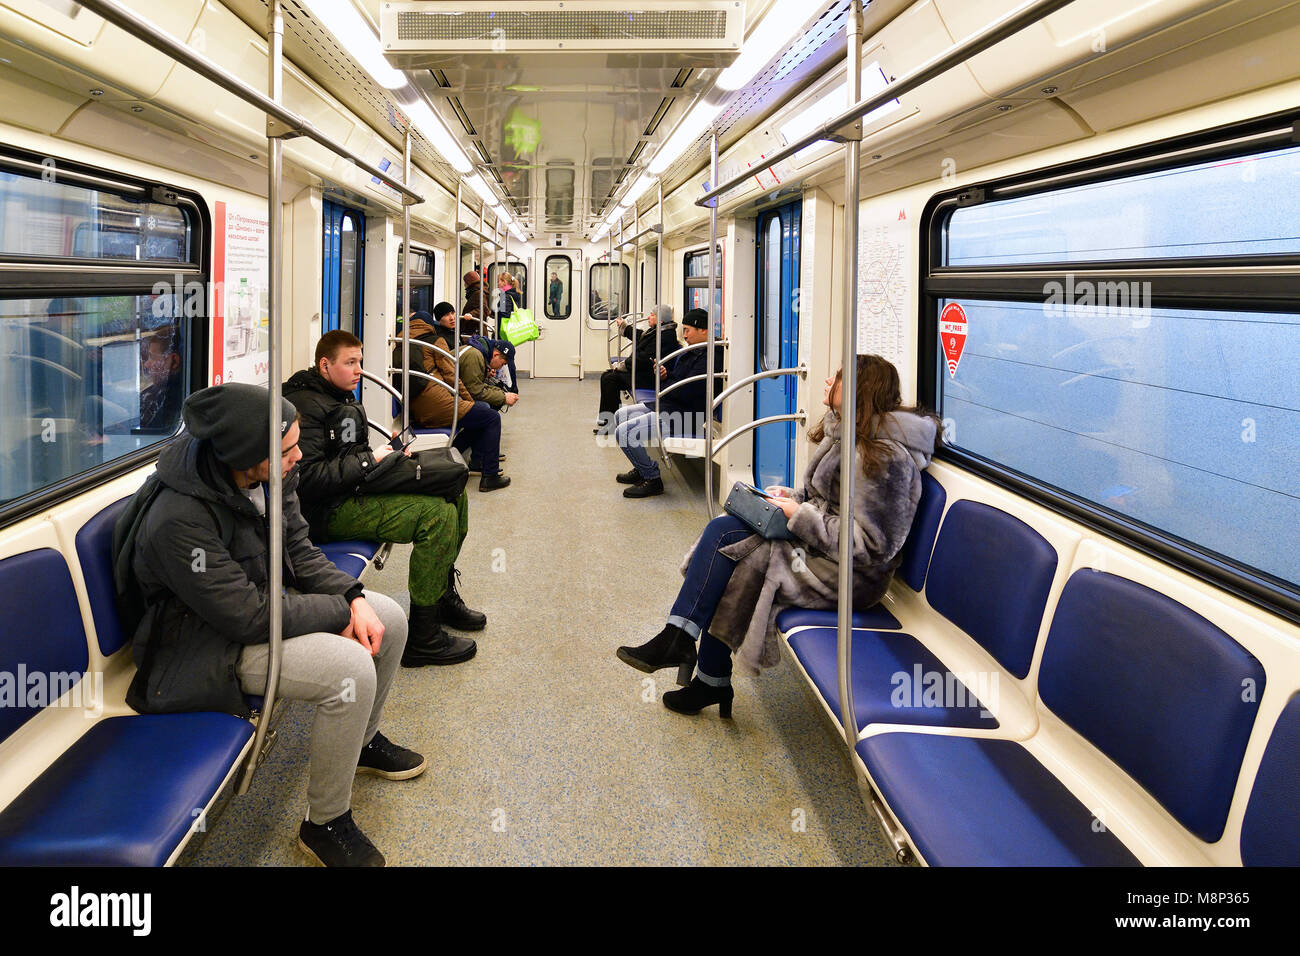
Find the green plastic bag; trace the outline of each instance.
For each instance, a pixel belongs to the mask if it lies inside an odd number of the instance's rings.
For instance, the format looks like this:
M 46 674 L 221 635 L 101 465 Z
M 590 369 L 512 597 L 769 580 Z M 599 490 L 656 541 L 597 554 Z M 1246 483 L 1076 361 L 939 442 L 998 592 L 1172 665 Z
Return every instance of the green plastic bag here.
M 541 333 L 530 309 L 516 308 L 505 320 L 502 327 L 504 338 L 516 347 L 539 338 Z

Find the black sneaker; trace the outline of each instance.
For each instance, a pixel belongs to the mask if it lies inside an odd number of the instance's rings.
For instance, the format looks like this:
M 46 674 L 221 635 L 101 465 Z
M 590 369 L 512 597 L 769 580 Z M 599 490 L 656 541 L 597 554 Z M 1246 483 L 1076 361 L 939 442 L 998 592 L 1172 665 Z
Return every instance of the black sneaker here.
M 510 485 L 512 479 L 500 473 L 493 475 L 483 475 L 480 480 L 478 487 L 479 492 L 489 492 L 495 490 L 502 489 Z
M 356 825 L 349 810 L 325 824 L 316 825 L 306 819 L 300 826 L 298 845 L 319 864 L 326 867 L 385 867 L 385 858 Z
M 394 744 L 381 733 L 377 731 L 371 741 L 361 749 L 356 774 L 370 774 L 393 780 L 411 779 L 423 773 L 427 766 L 427 761 L 423 756 L 413 751 Z
M 643 479 L 636 484 L 624 490 L 623 496 L 627 498 L 643 498 L 665 494 L 661 477 L 647 480 Z
M 616 475 L 616 481 L 621 484 L 635 485 L 639 483 L 643 480 L 638 470 L 634 467 L 628 471 Z

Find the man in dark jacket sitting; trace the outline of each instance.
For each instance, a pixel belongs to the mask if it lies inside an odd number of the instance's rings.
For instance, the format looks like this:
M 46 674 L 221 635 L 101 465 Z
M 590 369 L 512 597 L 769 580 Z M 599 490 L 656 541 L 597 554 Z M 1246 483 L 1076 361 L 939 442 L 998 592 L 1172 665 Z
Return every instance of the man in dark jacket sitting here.
M 242 694 L 264 694 L 269 656 L 269 458 L 268 391 L 252 385 L 230 384 L 203 389 L 187 398 L 182 414 L 189 433 L 164 448 L 156 468 L 162 488 L 140 517 L 130 553 L 132 570 L 148 609 L 134 636 L 133 652 L 140 671 L 132 690 L 140 689 L 132 705 L 149 712 L 220 710 L 245 716 L 250 712 Z M 410 779 L 425 771 L 423 756 L 391 743 L 377 730 L 383 706 L 406 641 L 406 622 L 393 599 L 369 590 L 333 565 L 310 541 L 297 496 L 300 430 L 292 404 L 283 401 L 279 467 L 283 470 L 283 650 L 279 696 L 317 704 L 312 733 L 307 817 L 300 827 L 299 845 L 323 865 L 383 865 L 385 859 L 354 824 L 349 807 L 354 774 L 369 773 L 392 779 Z
M 618 323 L 622 335 L 633 342 L 632 357 L 602 373 L 600 380 L 600 403 L 596 431 L 612 427 L 614 416 L 620 404 L 620 392 L 633 388 L 632 361 L 635 365 L 637 389 L 654 389 L 656 376 L 655 367 L 657 341 L 660 358 L 665 357 L 677 349 L 677 324 L 672 320 L 672 306 L 660 305 L 650 310 L 646 317 L 648 328 L 643 332 L 619 318 Z
M 702 433 L 711 417 L 706 407 L 707 348 L 689 350 L 658 369 L 660 382 L 660 408 L 659 434 L 669 436 L 692 436 Z M 646 451 L 653 432 L 654 408 L 645 404 L 621 406 L 616 413 L 614 433 L 618 444 L 633 465 L 632 469 L 617 476 L 617 481 L 633 486 L 624 490 L 624 497 L 641 498 L 662 494 L 664 490 L 658 466 Z M 683 316 L 682 336 L 688 346 L 707 342 L 708 314 L 702 309 L 692 309 Z M 715 344 L 715 397 L 722 387 L 721 373 L 724 367 L 724 353 L 721 346 Z M 682 385 L 667 395 L 663 394 L 671 385 L 699 375 L 701 380 Z
M 455 505 L 435 496 L 412 494 L 364 494 L 364 481 L 368 470 L 393 451 L 386 444 L 373 452 L 369 446 L 367 417 L 352 391 L 361 380 L 361 341 L 342 329 L 324 334 L 317 346 L 315 367 L 297 373 L 284 384 L 284 397 L 295 405 L 301 418 L 301 499 L 315 540 L 363 540 L 413 544 L 408 580 L 411 598 L 410 632 L 403 664 L 408 667 L 457 664 L 472 658 L 477 645 L 467 638 L 450 636 L 441 628 L 443 624 L 462 630 L 481 630 L 486 624 L 486 616 L 467 607 L 457 591 L 454 564 L 468 531 L 468 498 L 463 492 Z

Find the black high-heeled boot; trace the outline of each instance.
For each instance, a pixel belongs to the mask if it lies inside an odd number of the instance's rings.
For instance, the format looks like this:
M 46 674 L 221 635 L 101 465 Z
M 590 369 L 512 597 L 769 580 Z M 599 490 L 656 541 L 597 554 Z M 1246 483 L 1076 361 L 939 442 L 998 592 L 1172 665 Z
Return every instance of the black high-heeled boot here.
M 734 689 L 729 685 L 718 687 L 704 683 L 697 677 L 692 679 L 689 685 L 680 690 L 667 692 L 663 696 L 663 703 L 669 709 L 681 714 L 694 715 L 704 708 L 715 704 L 719 704 L 719 717 L 730 720 L 734 695 Z
M 657 670 L 678 665 L 678 683 L 684 686 L 689 683 L 694 669 L 697 654 L 694 640 L 682 628 L 669 624 L 648 642 L 637 647 L 620 646 L 615 653 L 621 661 L 645 673 L 652 673 Z

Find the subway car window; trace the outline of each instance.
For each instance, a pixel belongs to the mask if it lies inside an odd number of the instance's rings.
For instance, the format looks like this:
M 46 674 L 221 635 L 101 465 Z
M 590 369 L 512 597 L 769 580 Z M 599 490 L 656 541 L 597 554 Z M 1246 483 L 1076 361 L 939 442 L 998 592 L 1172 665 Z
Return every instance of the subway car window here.
M 1269 153 L 1216 161 L 957 209 L 948 225 L 946 265 L 951 266 L 1244 256 L 1300 252 L 1300 147 Z
M 707 308 L 709 277 L 709 257 L 707 249 L 694 252 L 686 253 L 684 259 L 684 311 L 696 308 Z M 722 285 L 722 251 L 719 245 L 717 260 L 718 273 L 716 277 L 714 299 L 715 306 L 714 315 L 720 320 L 723 302 Z
M 140 201 L 136 195 L 150 195 L 150 186 L 96 170 L 94 174 L 121 186 L 124 195 L 60 181 L 56 172 L 47 177 L 0 172 L 0 260 L 25 264 L 19 272 L 0 271 L 0 352 L 7 370 L 0 378 L 0 520 L 23 512 L 25 502 L 59 495 L 55 487 L 130 458 L 178 432 L 182 402 L 206 366 L 208 288 L 198 260 L 203 238 L 199 206 L 189 197 L 178 197 L 178 205 Z M 86 179 L 92 173 L 60 160 L 50 168 Z M 20 284 L 30 290 L 44 285 L 49 291 L 40 294 L 15 288 Z M 78 260 L 100 260 L 79 272 Z
M 89 187 L 0 171 L 0 255 L 66 259 L 122 260 L 140 262 L 188 262 L 191 257 L 191 232 L 189 219 L 181 208 L 119 195 Z
M 1235 573 L 1264 578 L 1288 592 L 1300 591 L 1300 557 L 1276 530 L 1300 523 L 1300 499 L 1295 490 L 1296 436 L 1300 434 L 1300 381 L 1294 373 L 1292 346 L 1300 335 L 1300 314 L 1269 306 L 1278 290 L 1223 261 L 1224 256 L 1295 251 L 1297 197 L 1281 185 L 1300 174 L 1299 151 L 1289 148 L 955 210 L 947 225 L 946 255 L 939 265 L 958 264 L 968 269 L 937 275 L 945 294 L 934 296 L 928 321 L 937 324 L 937 347 L 929 357 L 950 445 L 1026 477 L 1036 485 L 1116 515 L 1193 556 L 1207 555 Z M 1097 257 L 1161 258 L 1178 256 L 1177 268 L 1159 263 L 1121 275 L 1073 274 Z M 1011 263 L 1061 263 L 996 296 L 999 283 L 1011 281 L 981 267 Z M 1230 216 L 1218 204 L 1244 178 L 1270 198 Z M 1212 273 L 1179 303 L 1166 303 L 1199 257 Z
M 566 256 L 551 256 L 546 259 L 545 268 L 547 287 L 545 314 L 548 319 L 561 320 L 569 318 L 572 312 L 571 303 L 572 267 L 570 259 Z
M 613 267 L 603 262 L 591 266 L 589 272 L 589 314 L 591 318 L 600 320 L 613 319 L 625 314 L 629 300 L 630 268 L 625 264 L 617 264 Z
M 500 292 L 498 278 L 503 273 L 507 272 L 514 277 L 518 285 L 518 289 L 524 298 L 524 302 L 528 303 L 528 268 L 521 261 L 511 259 L 508 270 L 501 262 L 488 263 L 488 280 L 485 286 L 484 291 L 490 308 L 494 308 Z

